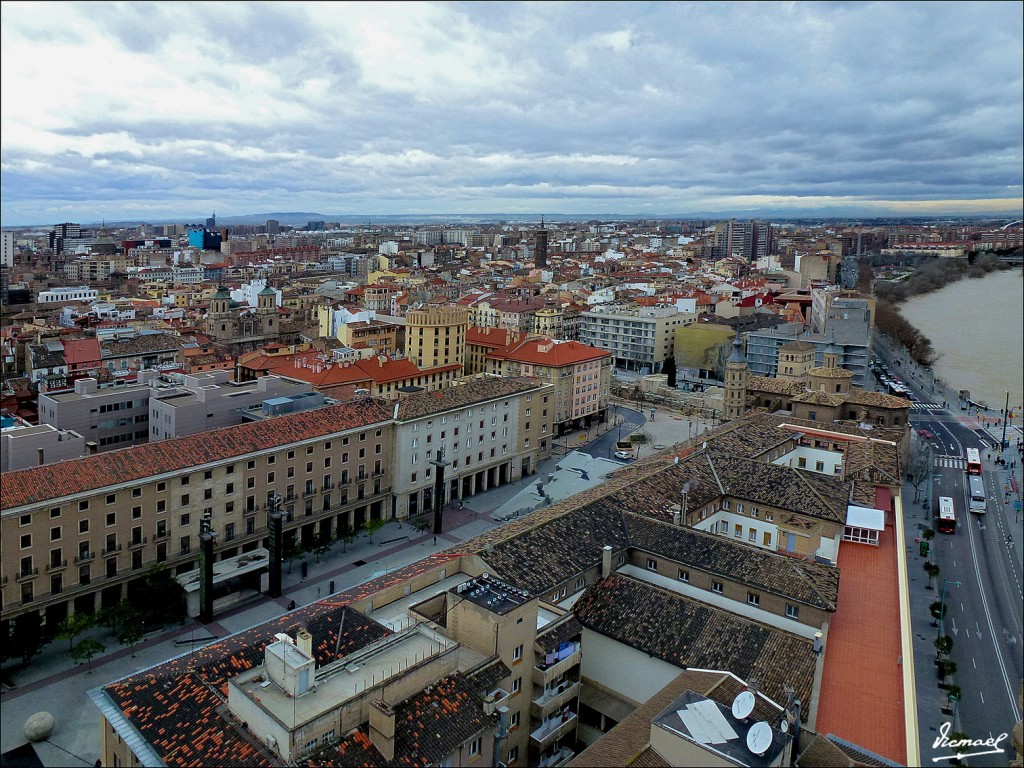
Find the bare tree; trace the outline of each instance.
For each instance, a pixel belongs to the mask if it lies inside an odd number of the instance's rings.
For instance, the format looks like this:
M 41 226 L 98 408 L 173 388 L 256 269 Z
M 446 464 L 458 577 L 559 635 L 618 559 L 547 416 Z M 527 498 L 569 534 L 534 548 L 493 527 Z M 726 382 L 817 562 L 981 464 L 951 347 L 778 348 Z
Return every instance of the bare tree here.
M 908 481 L 913 485 L 915 491 L 914 502 L 919 500 L 921 486 L 928 477 L 931 470 L 931 450 L 923 440 L 912 440 L 907 472 Z

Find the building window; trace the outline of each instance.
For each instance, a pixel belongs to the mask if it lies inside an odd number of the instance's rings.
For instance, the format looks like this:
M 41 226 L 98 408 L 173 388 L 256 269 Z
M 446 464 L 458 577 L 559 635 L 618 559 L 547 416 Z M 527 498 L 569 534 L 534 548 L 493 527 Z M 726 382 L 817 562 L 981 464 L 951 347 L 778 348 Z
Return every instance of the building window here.
M 475 757 L 480 755 L 482 746 L 482 739 L 479 737 L 470 742 L 469 747 L 469 757 Z
M 764 546 L 771 546 L 772 542 L 772 536 L 770 532 L 765 532 L 763 536 L 763 542 Z
M 816 461 L 816 471 L 821 472 L 825 471 L 824 470 L 824 462 L 822 461 Z
M 512 695 L 516 695 L 521 692 L 522 684 L 522 677 L 517 677 L 512 681 L 511 688 Z
M 519 727 L 520 721 L 520 712 L 514 712 L 510 714 L 509 725 L 509 729 L 512 730 Z
M 717 581 L 712 581 L 712 591 L 716 593 L 723 594 L 724 592 L 722 583 Z
M 748 537 L 749 541 L 754 542 L 756 542 L 756 529 L 752 528 L 749 529 Z
M 754 606 L 759 606 L 760 599 L 759 594 L 748 592 L 747 595 L 747 604 Z
M 734 537 L 738 538 L 742 538 L 742 529 L 743 531 L 742 525 L 738 524 L 734 524 Z
M 577 580 L 576 584 L 576 588 L 577 590 L 581 589 L 584 589 L 586 584 L 585 579 L 584 577 L 581 577 Z
M 523 654 L 524 645 L 520 644 L 514 648 L 513 653 L 513 663 L 521 661 Z
M 689 583 L 689 575 L 688 571 L 680 569 L 678 572 L 678 579 L 685 583 Z
M 799 610 L 798 606 L 792 605 L 787 603 L 785 607 L 785 614 L 788 618 L 795 619 L 799 619 Z
M 519 747 L 515 746 L 508 751 L 507 763 L 511 763 L 517 761 L 519 756 Z M 518 716 L 518 713 L 515 714 Z
M 654 559 L 648 558 L 646 563 L 646 567 L 648 570 L 657 571 L 657 561 Z

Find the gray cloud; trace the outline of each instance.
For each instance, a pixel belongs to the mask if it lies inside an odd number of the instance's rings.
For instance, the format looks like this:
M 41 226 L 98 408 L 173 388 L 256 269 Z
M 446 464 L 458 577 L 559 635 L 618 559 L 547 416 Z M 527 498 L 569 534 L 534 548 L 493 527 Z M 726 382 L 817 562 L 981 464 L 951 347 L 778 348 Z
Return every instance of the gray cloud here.
M 901 202 L 934 200 L 936 209 L 955 210 L 967 200 L 1003 200 L 1002 210 L 1021 208 L 1024 69 L 1020 57 L 1024 34 L 1019 6 L 1006 3 L 695 3 L 215 4 L 3 4 L 1 77 L 3 224 L 101 218 L 193 216 L 214 207 L 222 214 L 305 209 L 329 213 L 480 212 L 527 209 L 556 212 L 725 210 L 731 207 L 814 208 L 841 198 L 882 202 L 897 211 Z

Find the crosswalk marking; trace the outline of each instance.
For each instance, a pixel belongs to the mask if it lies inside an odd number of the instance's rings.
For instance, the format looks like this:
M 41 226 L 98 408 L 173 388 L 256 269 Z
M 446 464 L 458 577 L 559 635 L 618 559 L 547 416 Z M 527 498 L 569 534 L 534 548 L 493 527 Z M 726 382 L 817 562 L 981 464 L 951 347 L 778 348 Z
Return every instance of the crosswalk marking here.
M 910 410 L 914 410 L 921 411 L 925 410 L 930 411 L 941 411 L 946 409 L 941 404 L 931 403 L 914 403 L 910 406 Z
M 934 466 L 955 469 L 966 469 L 966 462 L 963 458 L 957 457 L 941 456 L 934 459 Z

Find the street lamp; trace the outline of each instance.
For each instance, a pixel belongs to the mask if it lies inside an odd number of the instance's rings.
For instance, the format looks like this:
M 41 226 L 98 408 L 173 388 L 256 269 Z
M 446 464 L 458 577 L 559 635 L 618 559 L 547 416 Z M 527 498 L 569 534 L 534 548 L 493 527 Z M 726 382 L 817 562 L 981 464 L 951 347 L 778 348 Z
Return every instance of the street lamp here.
M 1009 417 L 1009 392 L 1006 390 L 1006 396 L 1003 415 L 1002 435 L 1000 443 L 1000 452 L 1004 451 L 1007 446 L 1006 440 L 1007 424 Z
M 944 610 L 944 604 L 947 584 L 952 584 L 959 588 L 962 586 L 961 581 L 954 581 L 943 579 L 940 602 L 940 607 L 938 621 L 938 630 L 937 639 L 942 637 L 942 633 Z

